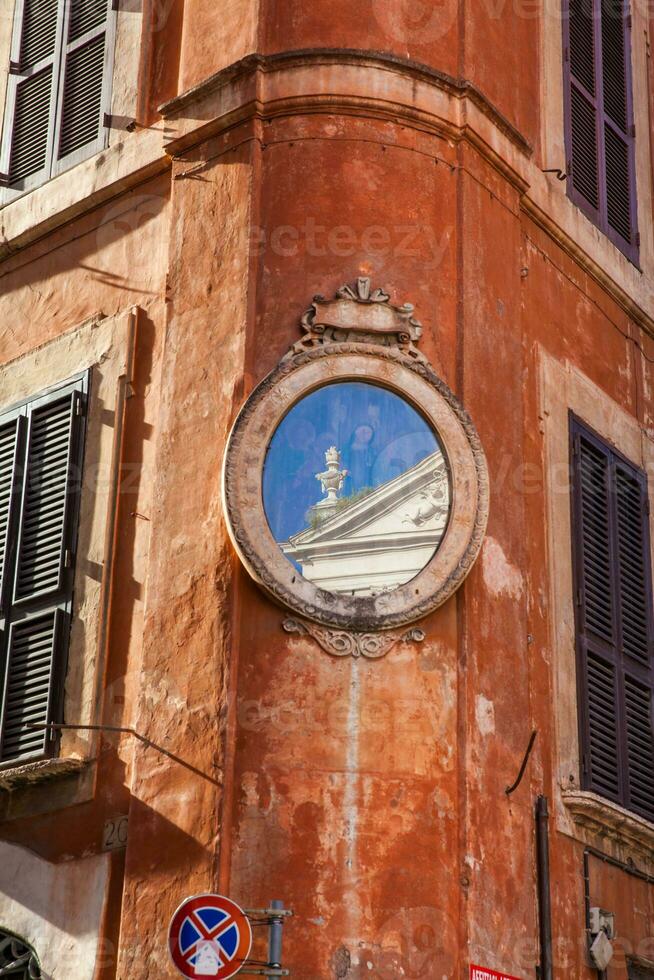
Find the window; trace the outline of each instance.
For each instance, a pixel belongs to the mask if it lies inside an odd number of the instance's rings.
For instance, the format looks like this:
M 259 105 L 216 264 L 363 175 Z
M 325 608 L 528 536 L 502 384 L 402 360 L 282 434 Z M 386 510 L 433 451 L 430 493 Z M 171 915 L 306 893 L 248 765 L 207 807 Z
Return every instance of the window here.
M 3 189 L 1 200 L 5 202 L 43 182 L 105 147 L 108 132 L 103 115 L 109 111 L 114 19 L 111 0 L 16 0 L 16 7 L 0 166 Z
M 0 928 L 0 976 L 7 977 L 11 980 L 40 980 L 42 975 L 36 955 L 32 948 L 22 939 Z
M 34 727 L 62 720 L 63 689 L 72 601 L 76 536 L 83 451 L 87 381 L 86 376 L 0 415 L 0 647 L 2 685 L 0 703 L 0 765 L 8 765 L 54 755 L 56 741 L 45 727 Z
M 645 475 L 573 417 L 571 424 L 573 472 L 572 517 L 575 569 L 578 682 L 583 787 L 617 802 L 654 822 L 653 640 L 652 593 L 647 484 Z
M 639 239 L 637 229 L 635 174 L 635 134 L 633 117 L 630 53 L 631 20 L 628 0 L 564 0 L 564 41 L 566 160 L 568 195 L 633 262 L 637 260 Z

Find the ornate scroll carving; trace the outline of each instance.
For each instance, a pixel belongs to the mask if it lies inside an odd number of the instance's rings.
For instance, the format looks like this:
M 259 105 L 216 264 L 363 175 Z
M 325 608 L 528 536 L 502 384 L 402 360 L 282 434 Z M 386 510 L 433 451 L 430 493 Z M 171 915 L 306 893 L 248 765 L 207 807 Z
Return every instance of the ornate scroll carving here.
M 305 350 L 327 343 L 346 343 L 351 341 L 395 348 L 417 360 L 426 360 L 414 345 L 422 336 L 422 326 L 413 315 L 414 307 L 409 302 L 400 307 L 390 305 L 390 297 L 382 288 L 372 289 L 370 278 L 360 277 L 353 288 L 346 283 L 338 290 L 334 299 L 328 300 L 319 295 L 315 296 L 311 307 L 303 316 L 301 322 L 305 335 L 291 350 L 286 357 L 292 357 Z
M 564 805 L 569 809 L 576 824 L 585 830 L 603 839 L 614 841 L 622 847 L 627 847 L 640 852 L 650 861 L 654 847 L 654 827 L 651 822 L 611 801 L 592 792 L 577 790 L 564 790 L 562 797 Z
M 370 659 L 381 659 L 399 642 L 424 642 L 425 632 L 417 627 L 404 632 L 358 633 L 321 627 L 309 622 L 288 618 L 282 623 L 285 632 L 311 636 L 320 646 L 325 651 L 331 655 L 341 657 L 364 657 Z

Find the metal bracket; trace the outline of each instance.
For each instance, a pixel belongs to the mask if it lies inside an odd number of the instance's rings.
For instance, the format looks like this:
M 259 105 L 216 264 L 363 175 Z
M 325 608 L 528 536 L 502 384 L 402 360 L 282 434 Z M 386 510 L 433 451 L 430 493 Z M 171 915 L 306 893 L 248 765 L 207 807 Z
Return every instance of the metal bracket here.
M 290 976 L 290 970 L 286 969 L 277 969 L 266 967 L 248 967 L 247 961 L 243 968 L 239 971 L 238 975 L 256 975 L 276 977 L 285 977 Z
M 136 120 L 128 116 L 118 115 L 105 112 L 103 115 L 103 127 L 109 129 L 114 129 L 126 131 L 131 133 L 137 128 L 137 124 Z
M 281 918 L 293 916 L 293 911 L 288 909 L 269 908 L 267 909 L 244 909 L 245 915 L 251 919 Z
M 268 956 L 268 962 L 264 963 L 260 961 L 246 960 L 238 975 L 254 975 L 276 977 L 283 977 L 290 976 L 290 970 L 282 967 L 282 940 L 284 920 L 293 916 L 293 910 L 285 909 L 283 902 L 275 899 L 268 908 L 250 909 L 244 909 L 245 914 L 253 926 L 267 925 L 269 929 Z
M 558 180 L 563 182 L 567 180 L 568 174 L 563 171 L 559 168 L 549 168 L 541 170 L 543 174 L 555 174 Z

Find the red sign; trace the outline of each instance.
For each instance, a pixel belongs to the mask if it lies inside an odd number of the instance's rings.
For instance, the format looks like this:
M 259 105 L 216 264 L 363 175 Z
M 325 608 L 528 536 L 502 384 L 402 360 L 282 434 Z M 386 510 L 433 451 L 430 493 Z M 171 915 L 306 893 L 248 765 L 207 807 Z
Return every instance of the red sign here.
M 470 980 L 519 980 L 519 979 L 505 973 L 502 973 L 483 967 L 471 965 L 470 970 Z
M 174 965 L 187 980 L 210 977 L 227 980 L 239 972 L 250 953 L 252 942 L 252 932 L 250 923 L 241 908 L 229 899 L 219 895 L 205 894 L 185 900 L 172 917 L 169 933 L 169 950 Z

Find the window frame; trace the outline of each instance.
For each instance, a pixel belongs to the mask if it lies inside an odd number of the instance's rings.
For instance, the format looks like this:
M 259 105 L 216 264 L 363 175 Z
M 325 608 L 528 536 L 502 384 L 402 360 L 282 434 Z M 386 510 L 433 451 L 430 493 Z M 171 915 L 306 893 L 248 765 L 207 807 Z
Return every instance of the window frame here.
M 640 237 L 638 226 L 638 210 L 635 121 L 633 93 L 633 57 L 631 0 L 619 0 L 623 5 L 624 52 L 625 72 L 626 132 L 622 132 L 605 111 L 604 97 L 602 23 L 602 0 L 592 0 L 594 26 L 593 43 L 595 78 L 595 92 L 591 93 L 573 77 L 571 66 L 570 8 L 572 0 L 562 0 L 563 21 L 564 135 L 567 179 L 566 184 L 567 196 L 604 235 L 639 269 Z M 572 151 L 572 87 L 577 88 L 586 101 L 590 101 L 595 111 L 595 145 L 597 153 L 598 191 L 599 207 L 595 208 L 574 186 Z M 627 146 L 630 217 L 632 242 L 628 241 L 609 224 L 608 218 L 605 138 L 603 129 L 607 124 Z
M 654 660 L 652 654 L 652 637 L 654 629 L 654 598 L 652 594 L 652 539 L 650 522 L 648 474 L 577 415 L 569 409 L 570 501 L 573 593 L 580 785 L 582 790 L 594 793 L 653 823 L 654 816 L 631 802 L 630 770 L 625 690 L 626 676 L 648 688 L 650 695 L 650 728 L 654 741 Z M 577 484 L 580 461 L 575 452 L 575 442 L 580 436 L 609 458 L 609 472 L 614 483 L 616 462 L 638 482 L 645 505 L 642 527 L 647 620 L 649 629 L 650 670 L 637 663 L 624 649 L 620 605 L 617 517 L 612 499 L 617 491 L 612 487 L 608 488 L 609 510 L 608 516 L 611 587 L 611 599 L 613 608 L 612 639 L 610 643 L 589 635 L 584 622 L 583 591 L 584 586 L 581 511 L 582 497 Z M 585 757 L 590 756 L 590 721 L 587 682 L 587 660 L 589 650 L 597 651 L 595 655 L 613 664 L 615 677 L 617 770 L 619 792 L 614 795 L 593 785 L 590 763 L 584 765 Z
M 70 43 L 66 41 L 70 17 L 72 0 L 59 0 L 55 48 L 54 53 L 23 72 L 19 71 L 24 17 L 26 0 L 16 0 L 14 10 L 9 64 L 0 150 L 0 176 L 8 178 L 10 169 L 17 94 L 20 82 L 52 67 L 51 103 L 45 167 L 13 185 L 0 182 L 0 208 L 41 186 L 48 181 L 108 148 L 111 131 L 110 121 L 117 26 L 117 0 L 109 0 L 106 20 L 101 28 L 95 27 Z M 88 44 L 103 31 L 106 35 L 103 66 L 103 79 L 98 138 L 57 160 L 56 150 L 60 136 L 63 105 L 62 97 L 67 56 L 71 52 Z

